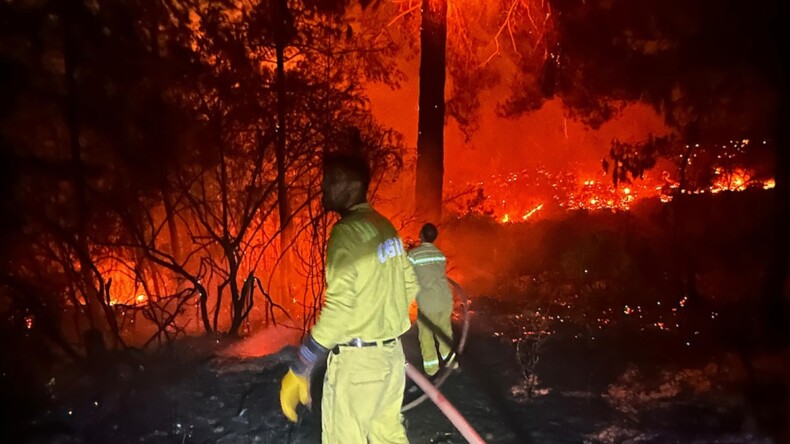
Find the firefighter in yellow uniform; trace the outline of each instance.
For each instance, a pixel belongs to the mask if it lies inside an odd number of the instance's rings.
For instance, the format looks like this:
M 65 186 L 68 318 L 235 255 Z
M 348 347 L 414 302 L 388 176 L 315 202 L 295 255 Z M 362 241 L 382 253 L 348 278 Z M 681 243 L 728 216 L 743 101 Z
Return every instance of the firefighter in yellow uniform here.
M 409 259 L 414 267 L 420 290 L 417 296 L 417 301 L 420 315 L 418 321 L 419 340 L 423 359 L 423 365 L 425 372 L 429 375 L 433 375 L 439 370 L 440 362 L 436 347 L 437 341 L 442 362 L 449 366 L 448 358 L 451 358 L 453 332 L 452 334 L 451 318 L 453 307 L 453 297 L 446 275 L 446 257 L 433 243 L 438 235 L 438 230 L 433 224 L 427 223 L 421 228 L 420 235 L 421 245 L 409 251 Z
M 283 412 L 292 421 L 297 421 L 296 406 L 310 403 L 309 388 L 310 376 L 317 362 L 327 361 L 322 400 L 322 442 L 347 444 L 364 443 L 408 443 L 400 412 L 405 384 L 405 358 L 399 337 L 410 328 L 408 308 L 418 291 L 415 275 L 397 231 L 390 222 L 367 204 L 366 197 L 370 174 L 366 162 L 353 156 L 333 155 L 324 159 L 323 204 L 326 210 L 338 212 L 342 217 L 332 228 L 327 248 L 326 278 L 327 284 L 325 302 L 317 322 L 300 347 L 297 360 L 282 381 L 280 397 Z

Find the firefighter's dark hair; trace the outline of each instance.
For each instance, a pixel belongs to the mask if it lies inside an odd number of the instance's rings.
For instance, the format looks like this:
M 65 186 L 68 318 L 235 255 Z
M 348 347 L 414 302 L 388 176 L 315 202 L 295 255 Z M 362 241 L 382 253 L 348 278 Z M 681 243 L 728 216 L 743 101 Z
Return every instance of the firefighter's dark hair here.
M 365 193 L 367 192 L 371 178 L 370 168 L 366 160 L 362 156 L 343 153 L 327 153 L 323 159 L 323 165 L 324 171 L 335 169 L 339 169 L 345 173 L 353 180 L 358 181 L 362 184 L 362 188 Z
M 431 223 L 427 223 L 422 226 L 420 232 L 420 236 L 423 241 L 433 243 L 438 236 L 438 230 L 436 226 Z

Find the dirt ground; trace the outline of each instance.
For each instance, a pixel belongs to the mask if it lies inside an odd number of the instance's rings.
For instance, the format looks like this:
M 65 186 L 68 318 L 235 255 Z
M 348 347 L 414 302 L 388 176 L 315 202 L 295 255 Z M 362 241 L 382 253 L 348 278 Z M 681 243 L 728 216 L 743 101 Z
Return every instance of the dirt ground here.
M 461 365 L 440 389 L 488 443 L 780 443 L 782 438 L 768 431 L 743 385 L 737 358 L 725 353 L 676 352 L 670 338 L 641 337 L 616 331 L 581 339 L 572 331 L 559 331 L 543 344 L 535 370 L 534 395 L 528 397 L 523 367 L 517 358 L 512 338 L 504 329 L 509 314 L 476 312 L 466 349 L 460 358 Z M 279 411 L 278 391 L 280 381 L 296 348 L 290 346 L 266 356 L 230 356 L 222 351 L 238 345 L 219 340 L 195 339 L 178 344 L 163 354 L 120 362 L 111 376 L 102 380 L 78 376 L 54 382 L 52 407 L 30 424 L 21 425 L 12 435 L 22 443 L 320 443 L 320 411 L 302 412 L 300 423 L 290 424 Z M 459 443 L 466 442 L 435 405 L 427 401 L 404 413 L 411 443 Z M 403 340 L 410 359 L 414 359 L 417 347 L 413 330 Z M 320 383 L 313 389 L 319 397 Z

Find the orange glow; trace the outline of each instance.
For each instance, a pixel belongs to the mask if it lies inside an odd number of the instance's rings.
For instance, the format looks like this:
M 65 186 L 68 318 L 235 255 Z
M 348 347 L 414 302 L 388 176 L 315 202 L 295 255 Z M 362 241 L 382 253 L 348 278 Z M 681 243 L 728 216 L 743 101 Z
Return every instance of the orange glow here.
M 415 299 L 410 305 L 409 308 L 409 314 L 410 320 L 413 324 L 417 319 L 418 315 L 418 308 L 419 308 L 417 303 Z
M 141 277 L 135 277 L 132 263 L 128 263 L 121 259 L 114 258 L 102 260 L 97 263 L 97 267 L 106 283 L 111 283 L 109 291 L 109 306 L 122 305 L 131 305 L 146 304 L 148 301 L 148 297 L 144 292 L 147 286 L 140 281 Z M 175 283 L 173 282 L 161 281 L 159 288 L 164 294 L 168 294 L 173 290 Z M 145 279 L 152 290 L 153 288 L 153 282 L 150 277 L 146 276 Z
M 522 220 L 526 220 L 536 213 L 538 211 L 542 209 L 543 208 L 543 204 L 541 204 L 539 205 L 522 216 Z
M 495 214 L 498 221 L 503 224 L 530 221 L 541 215 L 547 216 L 568 210 L 609 211 L 628 211 L 639 201 L 646 199 L 656 199 L 663 203 L 671 202 L 675 193 L 694 194 L 718 193 L 722 191 L 743 191 L 750 188 L 770 189 L 775 186 L 775 179 L 758 180 L 754 178 L 754 173 L 742 168 L 736 168 L 726 173 L 720 168 L 715 169 L 715 181 L 707 188 L 686 187 L 683 191 L 668 171 L 649 174 L 620 189 L 614 188 L 608 177 L 604 180 L 589 179 L 579 180 L 576 174 L 568 172 L 550 172 L 545 166 L 534 170 L 527 169 L 504 174 L 493 174 L 486 180 L 465 184 L 461 187 L 450 181 L 450 193 L 455 194 L 459 188 L 466 189 L 470 194 L 476 194 L 475 207 L 465 209 L 462 202 L 450 209 L 459 214 L 477 213 L 482 214 Z
M 289 321 L 285 321 L 275 326 L 270 326 L 254 333 L 246 337 L 243 341 L 239 341 L 217 352 L 222 356 L 240 358 L 259 357 L 275 353 L 281 350 L 285 345 L 299 346 L 301 337 L 301 325 L 291 325 Z
M 714 172 L 716 179 L 710 191 L 714 193 L 722 191 L 744 191 L 752 181 L 751 173 L 743 168 L 736 168 L 727 172 L 720 168 L 716 168 Z M 768 181 L 763 184 L 764 189 L 772 188 L 772 186 L 766 188 Z M 772 178 L 770 181 L 773 182 Z

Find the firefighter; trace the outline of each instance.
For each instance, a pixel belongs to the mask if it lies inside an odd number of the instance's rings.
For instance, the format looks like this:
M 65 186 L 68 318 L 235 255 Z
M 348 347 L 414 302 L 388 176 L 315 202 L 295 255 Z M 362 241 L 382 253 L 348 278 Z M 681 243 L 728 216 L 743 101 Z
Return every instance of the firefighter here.
M 427 223 L 421 228 L 420 235 L 421 245 L 409 251 L 409 261 L 413 264 L 417 278 L 420 290 L 417 296 L 417 301 L 420 315 L 418 321 L 419 340 L 423 359 L 423 368 L 428 375 L 433 375 L 439 370 L 440 362 L 436 347 L 437 342 L 442 362 L 449 366 L 454 356 L 450 354 L 452 350 L 452 334 L 451 317 L 453 306 L 453 297 L 446 275 L 446 257 L 433 243 L 438 235 L 438 230 L 433 224 Z
M 339 213 L 341 217 L 331 230 L 327 248 L 326 276 L 327 284 L 325 302 L 317 322 L 298 350 L 298 361 L 292 365 L 282 381 L 280 396 L 282 411 L 289 420 L 297 421 L 296 406 L 310 403 L 309 381 L 314 367 L 320 362 L 327 361 L 322 398 L 322 443 L 408 443 L 400 412 L 405 384 L 405 358 L 399 337 L 410 328 L 408 309 L 418 290 L 416 278 L 398 233 L 391 223 L 367 203 L 366 196 L 370 175 L 367 165 L 363 160 L 348 155 L 332 155 L 325 158 L 322 188 L 322 202 L 325 209 Z

